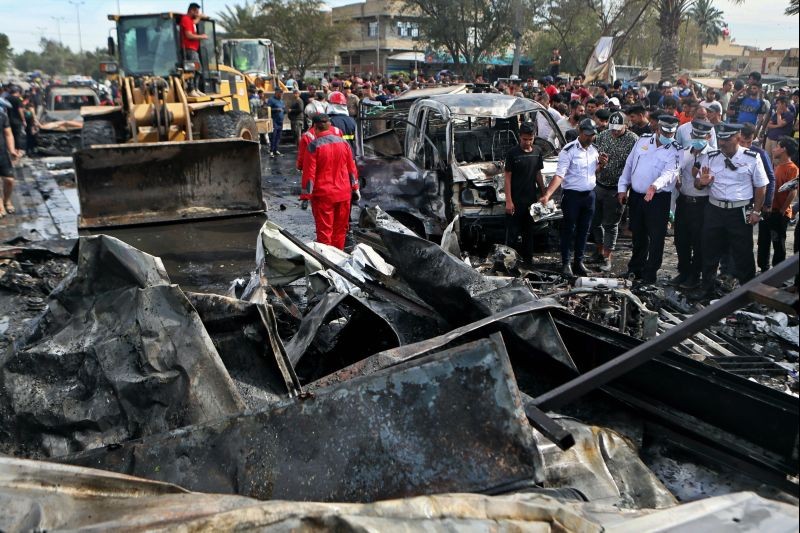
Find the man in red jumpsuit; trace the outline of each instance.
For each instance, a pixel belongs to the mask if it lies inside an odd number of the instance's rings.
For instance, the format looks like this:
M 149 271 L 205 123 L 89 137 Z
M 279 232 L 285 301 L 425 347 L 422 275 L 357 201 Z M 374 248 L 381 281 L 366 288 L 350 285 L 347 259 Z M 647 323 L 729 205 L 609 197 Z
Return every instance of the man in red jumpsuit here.
M 345 239 L 349 225 L 351 201 L 358 201 L 360 196 L 357 173 L 350 145 L 331 130 L 329 117 L 323 113 L 313 116 L 312 123 L 316 138 L 308 145 L 303 164 L 301 207 L 306 210 L 310 199 L 316 227 L 317 242 L 344 249 Z
M 297 170 L 302 171 L 303 169 L 303 164 L 309 144 L 315 140 L 317 134 L 314 126 L 312 125 L 308 130 L 301 135 L 298 145 L 298 153 L 296 163 Z M 343 137 L 343 132 L 336 127 L 331 125 L 329 130 L 339 137 Z

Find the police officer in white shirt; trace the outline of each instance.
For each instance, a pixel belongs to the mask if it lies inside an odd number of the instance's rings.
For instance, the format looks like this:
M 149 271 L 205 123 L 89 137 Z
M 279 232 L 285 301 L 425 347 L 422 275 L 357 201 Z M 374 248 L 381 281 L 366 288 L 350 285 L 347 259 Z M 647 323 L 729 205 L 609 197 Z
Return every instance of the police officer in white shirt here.
M 683 158 L 678 184 L 679 192 L 676 203 L 675 218 L 675 245 L 678 257 L 678 274 L 671 282 L 683 289 L 696 289 L 700 284 L 700 278 L 702 271 L 702 241 L 705 211 L 708 200 L 708 188 L 699 189 L 695 187 L 694 181 L 701 167 L 700 158 L 712 150 L 710 142 L 713 125 L 706 120 L 695 119 L 690 124 L 692 129 Z
M 633 248 L 626 277 L 633 277 L 644 283 L 655 283 L 662 262 L 664 245 L 669 217 L 672 192 L 679 173 L 683 150 L 674 140 L 679 121 L 674 115 L 659 115 L 658 120 L 658 135 L 642 135 L 627 158 L 626 163 L 618 184 L 618 199 L 620 203 L 629 202 L 629 226 L 632 233 L 632 242 Z
M 596 174 L 608 161 L 608 156 L 600 153 L 592 143 L 598 131 L 595 122 L 586 117 L 578 126 L 579 137 L 568 144 L 560 151 L 555 175 L 539 202 L 546 204 L 560 184 L 562 188 L 561 208 L 564 216 L 561 225 L 560 245 L 562 260 L 562 273 L 566 276 L 578 275 L 584 276 L 589 274 L 583 262 L 585 248 L 591 222 L 594 215 Z M 574 260 L 570 266 L 574 251 Z
M 762 162 L 757 152 L 739 146 L 740 124 L 722 123 L 717 128 L 717 136 L 720 149 L 708 152 L 700 158 L 701 171 L 694 181 L 698 189 L 709 187 L 709 199 L 705 214 L 705 227 L 703 239 L 703 264 L 701 296 L 709 296 L 713 294 L 720 258 L 730 250 L 733 263 L 733 274 L 741 284 L 755 277 L 755 263 L 753 253 L 753 226 L 760 221 L 768 179 Z M 752 203 L 755 207 L 749 215 L 746 208 Z

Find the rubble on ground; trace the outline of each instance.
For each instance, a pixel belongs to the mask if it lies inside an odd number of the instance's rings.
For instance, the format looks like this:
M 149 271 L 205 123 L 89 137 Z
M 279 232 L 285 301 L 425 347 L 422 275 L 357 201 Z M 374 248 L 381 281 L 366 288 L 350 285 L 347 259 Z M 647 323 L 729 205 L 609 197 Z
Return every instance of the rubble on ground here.
M 3 452 L 19 459 L 0 458 L 0 502 L 14 502 L 0 529 L 73 527 L 168 527 L 176 519 L 199 527 L 424 528 L 481 527 L 489 520 L 523 529 L 549 524 L 571 531 L 636 531 L 670 523 L 714 528 L 735 517 L 740 524 L 797 524 L 797 317 L 755 303 L 645 359 L 613 380 L 603 382 L 567 402 L 552 401 L 553 392 L 684 326 L 705 310 L 664 286 L 634 286 L 626 279 L 593 277 L 574 280 L 520 262 L 512 248 L 497 245 L 484 257 L 464 255 L 454 234 L 441 246 L 422 239 L 376 208 L 351 254 L 302 240 L 269 221 L 258 235 L 255 270 L 234 281 L 226 296 L 184 291 L 169 280 L 161 260 L 108 236 L 81 237 L 72 259 L 43 251 L 29 264 L 8 257 L 1 266 L 0 289 L 40 300 L 35 317 L 0 357 L 0 437 Z M 700 472 L 711 481 L 693 492 L 684 489 L 691 472 Z M 49 482 L 62 487 L 43 499 L 41 491 Z M 73 501 L 84 490 L 89 499 Z

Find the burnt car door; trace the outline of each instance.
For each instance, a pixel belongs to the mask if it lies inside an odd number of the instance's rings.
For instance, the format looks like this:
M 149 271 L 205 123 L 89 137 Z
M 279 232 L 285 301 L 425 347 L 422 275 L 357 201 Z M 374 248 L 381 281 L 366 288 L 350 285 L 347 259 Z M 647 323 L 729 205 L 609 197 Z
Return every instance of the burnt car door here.
M 447 224 L 439 189 L 439 183 L 436 168 L 442 165 L 439 149 L 425 133 L 426 113 L 414 113 L 412 119 L 408 109 L 398 109 L 391 107 L 362 106 L 359 121 L 359 141 L 356 160 L 358 168 L 362 198 L 360 205 L 364 209 L 377 206 L 423 237 L 440 235 Z

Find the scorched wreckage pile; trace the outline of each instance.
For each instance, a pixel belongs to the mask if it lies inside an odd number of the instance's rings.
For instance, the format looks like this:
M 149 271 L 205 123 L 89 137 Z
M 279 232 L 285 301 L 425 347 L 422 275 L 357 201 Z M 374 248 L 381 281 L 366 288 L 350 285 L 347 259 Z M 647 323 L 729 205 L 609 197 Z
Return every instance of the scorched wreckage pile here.
M 796 530 L 799 420 L 796 367 L 783 361 L 797 356 L 797 298 L 782 288 L 797 273 L 797 255 L 708 305 L 693 308 L 674 291 L 613 278 L 571 278 L 518 261 L 515 249 L 491 244 L 504 216 L 501 157 L 512 141 L 520 118 L 536 121 L 543 108 L 526 99 L 477 94 L 442 94 L 363 112 L 359 132 L 364 206 L 348 252 L 302 239 L 265 217 L 257 143 L 244 140 L 211 140 L 93 147 L 75 154 L 81 235 L 73 248 L 48 242 L 3 247 L 0 285 L 32 319 L 26 323 L 8 307 L 0 377 L 0 529 L 119 528 L 225 528 L 382 530 L 488 528 L 570 531 L 639 531 L 685 527 L 701 530 Z M 242 267 L 225 295 L 189 290 L 197 265 L 223 260 Z M 549 181 L 561 137 L 539 140 Z M 147 193 L 120 198 L 113 187 L 143 183 Z M 543 230 L 561 215 L 556 208 L 535 215 Z M 243 234 L 248 257 L 242 264 L 236 254 Z M 222 250 L 204 256 L 213 241 Z

